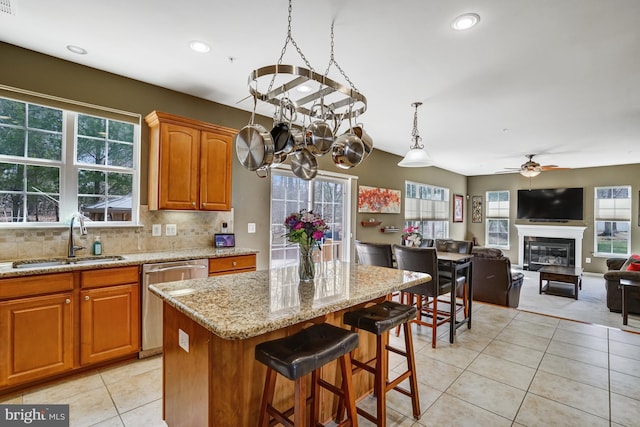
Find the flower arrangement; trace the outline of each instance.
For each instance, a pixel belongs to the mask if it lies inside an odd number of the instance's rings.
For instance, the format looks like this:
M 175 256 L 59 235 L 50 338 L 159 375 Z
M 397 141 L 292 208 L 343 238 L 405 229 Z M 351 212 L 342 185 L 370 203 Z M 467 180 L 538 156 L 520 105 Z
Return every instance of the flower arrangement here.
M 406 246 L 419 247 L 423 239 L 422 235 L 419 231 L 419 227 L 409 226 L 405 228 L 402 237 L 404 241 Z
M 316 247 L 320 249 L 320 243 L 323 238 L 325 233 L 329 228 L 322 217 L 311 211 L 303 209 L 296 213 L 291 213 L 285 220 L 284 224 L 287 230 L 285 235 L 289 242 L 300 244 L 301 248 L 312 248 Z

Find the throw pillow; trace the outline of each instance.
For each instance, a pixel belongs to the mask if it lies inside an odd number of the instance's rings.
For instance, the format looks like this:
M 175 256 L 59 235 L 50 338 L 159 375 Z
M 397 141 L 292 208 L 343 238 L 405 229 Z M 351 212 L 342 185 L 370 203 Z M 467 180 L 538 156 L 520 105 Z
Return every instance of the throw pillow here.
M 628 259 L 627 266 L 627 271 L 640 271 L 640 255 L 634 254 Z

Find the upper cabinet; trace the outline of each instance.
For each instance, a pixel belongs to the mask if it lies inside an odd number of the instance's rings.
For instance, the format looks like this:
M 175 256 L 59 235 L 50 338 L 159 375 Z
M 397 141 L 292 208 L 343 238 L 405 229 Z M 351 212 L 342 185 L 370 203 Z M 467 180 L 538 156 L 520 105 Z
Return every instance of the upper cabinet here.
M 150 129 L 148 201 L 150 210 L 164 209 L 179 210 L 207 210 L 214 211 L 231 209 L 231 169 L 232 143 L 236 130 L 209 123 L 160 112 L 153 111 L 145 119 Z

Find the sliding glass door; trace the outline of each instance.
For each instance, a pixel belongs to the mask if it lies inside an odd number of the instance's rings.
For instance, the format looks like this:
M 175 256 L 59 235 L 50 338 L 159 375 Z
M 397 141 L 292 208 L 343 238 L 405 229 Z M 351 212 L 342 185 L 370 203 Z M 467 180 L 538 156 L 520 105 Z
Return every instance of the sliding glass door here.
M 294 265 L 298 263 L 298 246 L 287 241 L 284 236 L 285 232 L 284 221 L 287 216 L 302 209 L 312 210 L 323 218 L 329 227 L 321 247 L 321 251 L 316 254 L 317 260 L 330 260 L 335 259 L 348 261 L 350 250 L 350 183 L 348 179 L 332 176 L 322 176 L 320 172 L 313 181 L 306 181 L 298 178 L 288 171 L 280 170 L 273 170 L 271 181 L 271 243 L 270 266 L 275 267 L 287 265 Z

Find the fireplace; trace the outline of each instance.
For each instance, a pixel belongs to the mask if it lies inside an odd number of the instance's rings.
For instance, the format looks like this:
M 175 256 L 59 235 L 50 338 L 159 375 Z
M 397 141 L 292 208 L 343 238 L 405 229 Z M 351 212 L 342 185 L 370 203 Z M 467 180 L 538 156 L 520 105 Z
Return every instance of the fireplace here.
M 575 239 L 554 238 L 542 237 L 524 236 L 524 258 L 523 269 L 527 270 L 536 271 L 546 265 L 554 265 L 568 267 L 575 267 Z
M 525 225 L 515 224 L 518 231 L 518 264 L 522 269 L 538 269 L 545 265 L 554 264 L 579 267 L 582 268 L 582 246 L 583 234 L 586 227 L 578 226 L 529 225 Z M 525 247 L 525 238 L 530 242 L 534 241 L 534 251 L 535 265 L 531 268 L 530 255 L 530 247 Z M 561 259 L 565 257 L 565 252 L 567 260 L 565 265 Z M 529 252 L 529 257 L 525 262 L 525 257 Z

